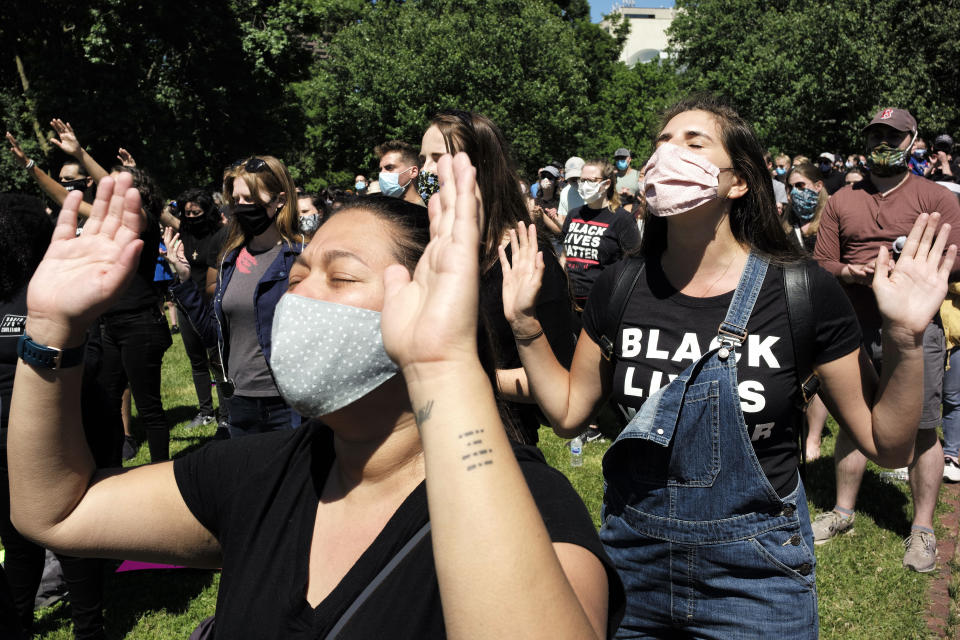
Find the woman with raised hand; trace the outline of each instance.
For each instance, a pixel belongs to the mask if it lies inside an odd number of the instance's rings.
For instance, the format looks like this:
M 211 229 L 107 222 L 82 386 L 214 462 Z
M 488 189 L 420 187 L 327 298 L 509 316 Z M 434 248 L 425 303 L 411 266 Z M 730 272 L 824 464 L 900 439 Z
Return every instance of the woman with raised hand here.
M 765 637 L 817 638 L 818 626 L 813 538 L 798 465 L 807 365 L 816 373 L 827 408 L 867 456 L 883 466 L 902 466 L 911 458 L 920 415 L 923 331 L 942 301 L 957 247 L 944 251 L 949 225 L 939 229 L 939 214 L 920 216 L 897 263 L 881 248 L 872 285 L 884 320 L 886 368 L 879 382 L 869 360 L 861 355 L 859 330 L 853 310 L 835 279 L 802 256 L 782 231 L 760 146 L 750 126 L 730 107 L 712 96 L 695 96 L 666 111 L 655 152 L 646 165 L 644 189 L 650 215 L 639 255 L 603 272 L 591 292 L 571 370 L 563 369 L 541 338 L 519 339 L 539 332 L 535 301 L 543 268 L 535 233 L 522 227 L 511 238 L 512 264 L 503 253 L 504 303 L 535 398 L 560 436 L 578 435 L 608 395 L 633 417 L 604 458 L 605 491 L 602 539 L 627 588 L 627 611 L 617 637 Z M 795 275 L 806 276 L 807 286 L 788 294 L 785 285 Z
M 211 297 L 204 294 L 203 275 L 194 278 L 189 258 L 182 254 L 180 260 L 167 253 L 182 283 L 171 289 L 207 348 L 219 347 L 224 384 L 217 387 L 229 397 L 229 435 L 237 437 L 263 431 L 294 428 L 299 422 L 299 417 L 291 411 L 278 390 L 270 365 L 274 311 L 287 286 L 290 272 L 303 246 L 299 237 L 296 193 L 292 178 L 283 162 L 272 156 L 252 156 L 225 176 L 224 185 L 229 191 L 233 214 L 224 243 L 219 248 L 216 289 Z M 166 246 L 176 246 L 180 238 L 169 229 L 165 233 Z
M 323 418 L 296 429 L 213 443 L 176 461 L 127 469 L 97 470 L 83 441 L 78 415 L 80 367 L 70 365 L 73 351 L 82 346 L 84 329 L 128 281 L 141 246 L 139 200 L 126 175 L 102 181 L 85 234 L 74 238 L 77 196 L 69 197 L 50 248 L 28 289 L 25 359 L 18 366 L 9 431 L 12 519 L 24 534 L 52 548 L 80 555 L 133 558 L 223 569 L 215 627 L 216 638 L 590 638 L 609 637 L 619 618 L 623 590 L 597 539 L 588 514 L 568 482 L 531 447 L 510 446 L 477 351 L 478 231 L 473 169 L 463 154 L 438 162 L 442 185 L 427 222 L 421 207 L 389 198 L 364 198 L 330 215 L 292 271 L 290 292 L 276 308 L 274 372 L 283 395 L 303 415 Z M 63 350 L 61 367 L 46 355 L 51 347 Z M 429 227 L 430 243 L 420 260 Z
M 507 142 L 497 125 L 482 114 L 453 109 L 436 113 L 423 136 L 421 147 L 422 168 L 418 180 L 418 190 L 425 203 L 429 201 L 432 191 L 439 186 L 436 171 L 439 158 L 446 154 L 465 152 L 477 171 L 477 193 L 480 203 L 481 238 L 480 245 L 480 302 L 481 340 L 489 342 L 495 373 L 494 383 L 500 409 L 507 422 L 510 436 L 518 442 L 536 445 L 542 418 L 531 398 L 512 332 L 503 315 L 502 276 L 497 250 L 507 240 L 509 231 L 522 221 L 528 224 L 532 222 L 509 151 Z M 542 328 L 555 355 L 565 366 L 569 365 L 574 345 L 571 305 L 566 275 L 551 249 L 545 253 L 546 270 L 540 295 L 537 301 L 538 314 L 544 321 Z

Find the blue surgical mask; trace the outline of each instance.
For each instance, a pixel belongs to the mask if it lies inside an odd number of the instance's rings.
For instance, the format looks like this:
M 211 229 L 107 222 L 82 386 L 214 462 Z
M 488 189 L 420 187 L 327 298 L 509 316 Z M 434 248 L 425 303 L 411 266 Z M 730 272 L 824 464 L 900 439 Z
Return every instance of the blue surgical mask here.
M 819 193 L 811 189 L 800 189 L 793 187 L 790 193 L 792 210 L 797 219 L 805 223 L 810 221 L 814 218 L 819 200 Z
M 385 196 L 398 198 L 402 197 L 410 182 L 405 185 L 399 185 L 399 176 L 412 170 L 412 166 L 402 172 L 380 172 L 378 180 L 381 191 Z
M 357 191 L 361 191 L 365 190 L 367 186 L 365 182 L 361 181 L 357 181 L 355 184 L 355 188 Z
M 786 168 L 777 166 L 775 171 L 777 175 L 784 175 L 786 172 Z
M 913 157 L 918 160 L 921 161 L 925 159 L 927 154 L 927 149 L 914 149 L 912 153 Z
M 617 159 L 616 162 L 616 168 L 621 171 L 627 169 L 629 165 L 627 159 Z

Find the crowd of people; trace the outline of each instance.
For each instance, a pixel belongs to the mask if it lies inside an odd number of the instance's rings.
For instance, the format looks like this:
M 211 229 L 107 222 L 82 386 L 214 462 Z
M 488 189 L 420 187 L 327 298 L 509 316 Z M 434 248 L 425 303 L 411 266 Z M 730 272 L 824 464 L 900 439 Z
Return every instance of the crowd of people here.
M 45 548 L 57 553 L 68 585 L 76 638 L 105 638 L 102 603 L 104 557 L 223 569 L 215 614 L 194 633 L 202 638 L 391 637 L 818 637 L 815 546 L 852 530 L 856 497 L 867 460 L 905 471 L 916 506 L 902 565 L 923 573 L 937 566 L 933 516 L 941 480 L 960 481 L 960 373 L 948 366 L 960 340 L 956 253 L 960 240 L 959 173 L 949 135 L 936 135 L 929 151 L 907 109 L 881 108 L 863 131 L 863 154 L 773 155 L 731 106 L 713 95 L 694 95 L 665 111 L 651 157 L 636 161 L 627 147 L 606 158 L 549 160 L 528 183 L 517 173 L 502 130 L 480 113 L 450 109 L 432 115 L 418 144 L 392 139 L 376 147 L 377 179 L 358 172 L 350 188 L 308 193 L 297 187 L 282 159 L 256 154 L 227 165 L 216 188 L 182 184 L 176 199 L 162 198 L 149 173 L 122 147 L 110 172 L 86 153 L 69 122 L 53 120 L 54 144 L 69 156 L 54 179 L 7 134 L 12 152 L 50 200 L 0 193 L 0 467 L 9 478 L 0 533 L 7 554 L 0 594 L 0 630 L 10 638 L 28 637 Z M 569 481 L 547 465 L 536 444 L 542 424 L 564 438 L 613 438 L 604 460 L 603 524 L 599 533 Z M 160 394 L 161 367 L 174 327 L 182 338 L 198 400 L 188 428 L 217 424 L 211 443 L 170 461 L 168 423 Z M 817 458 L 828 414 L 838 422 L 836 506 L 811 522 L 802 477 L 803 460 Z M 120 468 L 140 447 L 130 427 L 128 392 L 132 396 L 153 464 Z

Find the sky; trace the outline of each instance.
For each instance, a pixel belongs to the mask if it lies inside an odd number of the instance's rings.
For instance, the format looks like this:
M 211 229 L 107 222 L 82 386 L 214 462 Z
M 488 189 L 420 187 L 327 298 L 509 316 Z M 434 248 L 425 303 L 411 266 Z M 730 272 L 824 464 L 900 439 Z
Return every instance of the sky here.
M 615 0 L 590 0 L 591 14 L 591 21 L 598 24 L 604 15 L 610 13 Z M 673 0 L 634 0 L 634 6 L 639 7 L 651 7 L 655 8 L 666 7 L 672 7 L 674 4 Z

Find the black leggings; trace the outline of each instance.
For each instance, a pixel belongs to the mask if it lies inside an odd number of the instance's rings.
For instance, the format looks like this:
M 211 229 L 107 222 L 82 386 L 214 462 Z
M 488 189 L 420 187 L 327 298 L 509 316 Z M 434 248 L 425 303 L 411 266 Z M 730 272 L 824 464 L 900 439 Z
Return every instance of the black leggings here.
M 207 350 L 204 346 L 200 337 L 194 328 L 186 311 L 180 308 L 179 313 L 181 318 L 180 325 L 180 334 L 190 363 L 192 375 L 198 401 L 199 412 L 205 415 L 213 415 L 213 405 L 210 381 L 210 363 Z
M 159 307 L 153 306 L 140 310 L 107 314 L 102 317 L 102 349 L 99 379 L 119 416 L 123 391 L 129 383 L 140 419 L 145 427 L 152 462 L 169 459 L 169 429 L 161 400 L 161 370 L 163 355 L 172 342 L 168 326 Z

